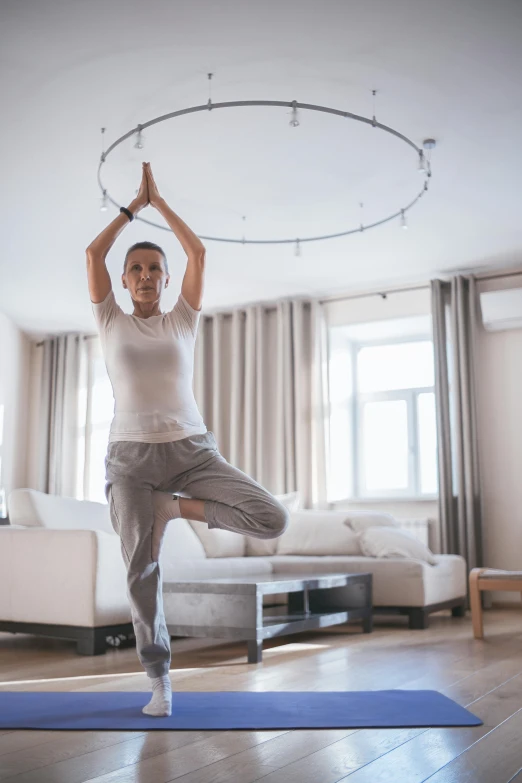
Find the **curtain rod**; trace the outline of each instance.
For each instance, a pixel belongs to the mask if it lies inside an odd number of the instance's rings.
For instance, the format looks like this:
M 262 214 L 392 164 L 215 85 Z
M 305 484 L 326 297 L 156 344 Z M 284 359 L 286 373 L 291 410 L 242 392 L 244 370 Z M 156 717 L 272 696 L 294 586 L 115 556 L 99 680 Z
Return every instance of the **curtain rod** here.
M 319 300 L 319 304 L 327 304 L 332 302 L 341 301 L 378 296 L 385 298 L 389 295 L 402 292 L 424 290 L 430 288 L 430 284 L 422 284 L 424 285 L 406 287 L 402 288 L 394 289 L 381 290 L 370 292 L 354 294 L 347 294 L 342 296 L 323 299 Z
M 522 275 L 522 269 L 516 271 L 512 271 L 501 273 L 490 273 L 492 274 L 487 273 L 479 274 L 475 275 L 475 278 L 481 280 L 499 279 L 509 277 L 519 276 Z
M 430 288 L 430 282 L 425 284 L 400 288 L 383 289 L 365 293 L 351 294 L 319 300 L 319 304 L 326 304 L 331 302 L 342 301 L 378 296 L 384 298 L 389 295 L 412 291 L 425 290 Z M 522 275 L 522 269 L 504 272 L 487 272 L 474 274 L 474 277 L 478 280 L 487 280 L 507 278 Z M 465 275 L 467 271 L 464 271 L 453 274 L 460 274 Z M 473 274 L 472 271 L 467 274 Z
M 430 288 L 430 283 L 426 284 L 395 289 L 384 290 L 367 293 L 351 294 L 319 300 L 320 305 L 338 301 L 346 301 L 354 299 L 366 298 L 374 296 L 378 296 L 385 298 L 389 295 L 406 292 L 413 291 L 425 290 Z M 490 272 L 478 273 L 473 276 L 478 280 L 487 280 L 507 278 L 522 275 L 522 268 L 514 271 L 494 273 Z M 82 339 L 93 339 L 98 337 L 98 333 L 93 335 L 84 335 Z M 44 344 L 44 341 L 36 343 L 37 348 Z

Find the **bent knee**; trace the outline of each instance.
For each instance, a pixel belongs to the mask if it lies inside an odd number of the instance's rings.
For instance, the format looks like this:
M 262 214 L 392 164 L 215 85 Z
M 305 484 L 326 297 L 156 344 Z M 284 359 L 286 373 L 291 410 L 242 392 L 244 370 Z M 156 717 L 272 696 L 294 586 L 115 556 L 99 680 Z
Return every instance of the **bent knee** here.
M 285 531 L 287 529 L 290 522 L 290 514 L 287 508 L 276 500 L 275 503 L 270 504 L 270 511 L 269 524 L 267 532 L 267 538 L 275 538 L 281 536 Z

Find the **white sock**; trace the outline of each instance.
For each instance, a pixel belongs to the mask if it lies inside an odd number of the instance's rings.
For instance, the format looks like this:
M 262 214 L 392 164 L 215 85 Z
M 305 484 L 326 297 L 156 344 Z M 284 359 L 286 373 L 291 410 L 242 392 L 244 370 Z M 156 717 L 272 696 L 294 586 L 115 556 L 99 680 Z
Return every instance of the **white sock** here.
M 152 690 L 152 697 L 150 701 L 141 711 L 147 715 L 160 717 L 165 716 L 170 716 L 172 707 L 172 695 L 170 679 L 168 675 L 156 678 L 150 678 Z
M 155 490 L 152 494 L 154 513 L 154 520 L 152 532 L 152 561 L 158 562 L 162 542 L 168 523 L 172 519 L 181 518 L 181 514 L 179 500 L 178 496 L 171 493 Z

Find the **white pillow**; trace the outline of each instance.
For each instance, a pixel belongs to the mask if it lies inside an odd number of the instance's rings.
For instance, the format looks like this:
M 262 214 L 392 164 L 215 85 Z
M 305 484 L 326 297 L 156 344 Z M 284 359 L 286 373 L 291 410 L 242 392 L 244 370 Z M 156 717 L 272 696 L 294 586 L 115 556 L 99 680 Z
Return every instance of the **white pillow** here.
M 279 538 L 263 539 L 250 536 L 246 537 L 246 556 L 275 556 Z M 300 502 L 300 493 L 297 491 L 279 495 L 274 495 L 275 498 L 291 512 L 295 511 L 299 508 Z
M 299 510 L 300 500 L 300 494 L 299 490 L 294 492 L 286 493 L 287 494 L 274 495 L 275 498 L 291 512 Z
M 342 523 L 346 520 L 346 512 L 339 511 L 299 510 L 290 514 L 290 523 L 283 535 L 276 539 L 277 543 L 276 555 L 360 555 L 361 551 L 355 533 Z
M 347 517 L 345 524 L 349 526 L 356 533 L 364 531 L 368 528 L 377 526 L 382 527 L 386 526 L 399 527 L 400 523 L 390 514 L 386 513 L 370 512 L 346 512 Z
M 75 529 L 102 530 L 108 533 L 115 534 L 110 519 L 109 504 L 92 501 L 81 500 L 68 496 L 50 494 L 28 488 L 19 488 L 10 492 L 8 499 L 8 508 L 10 520 L 14 524 L 26 527 L 38 527 L 58 529 Z
M 436 565 L 437 561 L 430 549 L 409 533 L 401 529 L 391 526 L 371 526 L 361 532 L 357 533 L 357 538 L 363 554 L 368 557 L 389 558 L 407 558 L 425 561 L 431 565 Z
M 206 523 L 198 521 L 188 520 L 192 528 L 200 540 L 203 547 L 208 558 L 232 557 L 243 557 L 245 554 L 246 543 L 243 535 L 235 532 L 217 528 L 209 528 Z

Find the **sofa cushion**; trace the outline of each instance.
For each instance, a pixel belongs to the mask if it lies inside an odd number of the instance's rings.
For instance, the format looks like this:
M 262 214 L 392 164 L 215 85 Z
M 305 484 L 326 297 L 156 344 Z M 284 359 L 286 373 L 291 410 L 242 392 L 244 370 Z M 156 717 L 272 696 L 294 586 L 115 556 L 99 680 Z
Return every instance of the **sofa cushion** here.
M 198 521 L 187 520 L 200 541 L 204 549 L 207 558 L 240 558 L 245 556 L 246 552 L 246 542 L 244 536 L 235 532 L 217 528 L 213 528 L 209 529 L 206 523 Z
M 265 539 L 261 539 L 254 537 L 246 536 L 246 556 L 268 556 L 276 554 L 279 538 Z M 292 513 L 299 508 L 300 502 L 300 493 L 297 491 L 273 496 Z
M 433 566 L 436 562 L 433 554 L 426 545 L 404 530 L 386 526 L 373 526 L 357 534 L 358 541 L 363 554 L 369 557 L 388 558 L 395 558 L 399 557 L 422 560 Z
M 283 534 L 276 540 L 277 544 L 276 555 L 360 555 L 361 551 L 356 534 L 349 528 L 343 524 L 346 518 L 346 512 L 338 511 L 300 510 L 291 513 L 288 527 Z
M 107 504 L 84 500 L 80 500 L 70 497 L 47 494 L 43 492 L 27 488 L 19 488 L 10 492 L 8 499 L 8 508 L 10 520 L 13 525 L 22 525 L 26 527 L 39 527 L 55 529 L 70 529 L 99 530 L 110 533 L 115 534 L 110 520 L 109 509 Z
M 269 558 L 275 574 L 289 574 L 294 575 L 322 573 L 373 573 L 373 605 L 385 607 L 422 607 L 466 596 L 467 590 L 467 571 L 465 559 L 456 555 L 435 555 L 436 564 L 432 567 L 422 560 L 388 559 L 342 556 L 317 557 L 309 556 L 276 556 Z
M 368 528 L 376 526 L 385 527 L 383 526 L 395 527 L 399 527 L 400 523 L 390 514 L 386 513 L 370 512 L 360 512 L 348 511 L 346 514 L 347 519 L 344 523 L 356 533 L 362 532 Z

